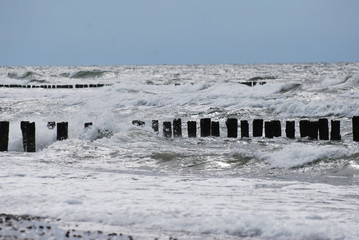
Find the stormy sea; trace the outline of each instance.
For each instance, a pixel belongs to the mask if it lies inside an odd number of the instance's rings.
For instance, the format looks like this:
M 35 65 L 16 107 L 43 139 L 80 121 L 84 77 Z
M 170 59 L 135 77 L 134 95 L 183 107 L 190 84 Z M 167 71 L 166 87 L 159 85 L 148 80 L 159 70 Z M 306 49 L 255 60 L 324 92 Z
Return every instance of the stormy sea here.
M 353 141 L 352 117 L 359 116 L 359 63 L 314 63 L 308 64 L 197 65 L 103 66 L 0 67 L 0 121 L 9 123 L 7 150 L 0 151 L 0 239 L 176 239 L 197 240 L 201 239 L 294 240 L 359 240 L 359 142 Z M 340 121 L 340 140 L 301 137 L 299 125 L 300 120 L 316 121 L 327 118 L 329 131 L 333 131 L 332 121 Z M 275 137 L 253 136 L 253 119 L 280 120 L 281 135 Z M 35 122 L 35 152 L 25 151 L 21 121 Z M 206 118 L 219 123 L 219 136 L 201 136 L 200 120 Z M 228 137 L 227 119 L 238 119 L 238 137 Z M 179 135 L 163 127 L 164 122 L 174 123 L 174 119 L 181 119 Z M 57 125 L 67 122 L 68 136 L 57 140 Z M 290 138 L 286 136 L 286 121 L 294 121 L 295 137 Z M 188 121 L 196 123 L 197 137 L 189 137 Z M 248 121 L 248 136 L 241 137 L 241 121 Z M 153 120 L 158 120 L 158 131 L 152 127 Z

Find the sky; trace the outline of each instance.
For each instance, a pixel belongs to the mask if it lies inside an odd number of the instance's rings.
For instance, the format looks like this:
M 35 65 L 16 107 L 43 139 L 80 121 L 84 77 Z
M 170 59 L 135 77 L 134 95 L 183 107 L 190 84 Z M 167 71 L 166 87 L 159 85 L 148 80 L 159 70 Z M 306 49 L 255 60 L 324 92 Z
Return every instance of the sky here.
M 0 0 L 0 66 L 45 65 L 131 65 L 176 64 L 237 64 L 270 63 L 335 62 L 359 62 L 359 0 Z

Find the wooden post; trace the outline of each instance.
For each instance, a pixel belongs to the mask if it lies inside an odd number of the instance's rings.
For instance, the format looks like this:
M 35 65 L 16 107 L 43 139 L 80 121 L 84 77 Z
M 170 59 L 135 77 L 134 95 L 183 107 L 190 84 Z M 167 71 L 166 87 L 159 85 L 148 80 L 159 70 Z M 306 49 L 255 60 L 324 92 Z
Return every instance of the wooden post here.
M 259 137 L 263 136 L 263 119 L 254 119 L 253 122 L 253 137 Z
M 163 123 L 163 136 L 166 138 L 172 138 L 172 123 L 168 121 L 164 122 Z
M 178 137 L 176 138 L 182 137 L 182 123 L 180 118 L 176 119 L 174 119 L 173 122 L 173 134 L 175 138 Z
M 296 138 L 295 137 L 295 121 L 286 121 L 286 137 L 292 139 Z
M 195 121 L 189 121 L 187 122 L 188 136 L 189 138 L 193 138 L 197 137 L 197 122 Z
M 318 122 L 319 126 L 319 139 L 322 140 L 329 140 L 329 134 L 328 119 L 324 118 L 321 119 L 320 118 Z
M 273 121 L 265 121 L 264 125 L 265 131 L 265 137 L 268 138 L 273 138 L 274 136 L 274 126 Z
M 281 121 L 279 120 L 272 120 L 274 121 L 270 121 L 272 122 L 273 132 L 273 136 L 276 137 L 280 137 L 282 136 Z
M 9 131 L 9 122 L 7 121 L 0 121 L 0 151 L 8 151 Z
M 84 128 L 86 129 L 90 128 L 93 124 L 92 122 L 88 122 L 84 124 Z
M 308 127 L 309 125 L 308 134 L 309 138 L 314 140 L 318 140 L 318 125 L 319 127 L 318 121 L 310 121 Z
M 310 121 L 308 120 L 300 120 L 299 124 L 300 130 L 300 137 L 303 138 L 309 136 L 309 129 Z
M 36 144 L 35 131 L 36 131 L 35 127 L 35 123 L 33 122 L 30 123 L 29 121 L 22 121 L 21 123 L 21 127 L 23 138 L 23 147 L 25 152 L 36 152 Z
M 226 122 L 227 130 L 227 137 L 230 138 L 237 138 L 238 136 L 238 119 L 234 118 L 229 118 L 229 120 L 228 118 Z
M 330 139 L 333 140 L 341 140 L 340 129 L 340 121 L 338 120 L 331 120 L 331 135 Z
M 157 133 L 158 135 L 159 129 L 159 121 L 157 120 L 152 120 L 152 127 L 153 131 Z
M 57 123 L 57 140 L 60 141 L 68 139 L 68 122 L 61 122 Z
M 359 116 L 354 116 L 352 119 L 353 136 L 353 141 L 355 141 L 359 142 Z
M 211 136 L 218 137 L 220 137 L 220 126 L 218 121 L 212 121 L 211 124 Z
M 209 118 L 203 118 L 205 119 L 200 119 L 200 129 L 201 137 L 207 137 L 211 135 L 211 119 Z
M 249 125 L 247 120 L 242 120 L 240 121 L 241 127 L 241 138 L 246 138 L 244 137 L 248 138 L 249 136 Z
M 134 120 L 133 119 L 132 124 L 136 126 L 141 126 L 145 125 L 145 122 L 140 120 Z

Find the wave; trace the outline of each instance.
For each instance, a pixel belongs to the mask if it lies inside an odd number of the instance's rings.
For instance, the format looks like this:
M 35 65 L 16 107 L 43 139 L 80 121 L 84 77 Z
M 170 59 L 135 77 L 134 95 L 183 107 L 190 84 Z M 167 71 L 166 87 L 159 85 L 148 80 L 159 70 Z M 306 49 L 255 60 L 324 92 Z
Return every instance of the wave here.
M 278 78 L 278 76 L 255 76 L 257 77 L 253 77 L 249 79 L 248 80 L 248 81 L 252 81 L 265 80 L 273 80 Z
M 62 74 L 62 76 L 66 76 L 72 78 L 78 79 L 95 78 L 102 77 L 108 71 L 94 70 L 89 71 L 83 70 L 70 74 L 68 73 Z
M 35 79 L 40 76 L 41 76 L 40 74 L 30 71 L 28 71 L 22 74 L 14 73 L 8 73 L 7 76 L 8 78 L 21 80 L 22 79 L 32 79 L 36 78 Z

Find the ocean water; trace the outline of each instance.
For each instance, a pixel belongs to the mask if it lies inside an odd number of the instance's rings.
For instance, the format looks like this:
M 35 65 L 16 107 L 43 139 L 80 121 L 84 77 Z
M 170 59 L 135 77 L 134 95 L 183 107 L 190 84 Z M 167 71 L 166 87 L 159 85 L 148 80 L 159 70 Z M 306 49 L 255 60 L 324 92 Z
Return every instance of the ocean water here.
M 0 88 L 0 121 L 10 121 L 9 152 L 0 152 L 0 213 L 37 216 L 62 220 L 88 230 L 94 229 L 123 232 L 137 239 L 166 239 L 170 236 L 182 239 L 359 239 L 359 143 L 353 141 L 351 118 L 359 115 L 359 63 L 324 63 L 320 64 L 214 65 L 107 66 L 35 67 L 0 67 L 0 84 L 43 85 L 108 84 L 102 88 L 60 89 L 26 88 Z M 324 117 L 341 121 L 341 141 L 323 141 L 300 138 L 298 122 L 302 119 L 317 120 Z M 209 118 L 220 123 L 220 137 L 187 138 L 187 121 L 198 121 L 202 118 Z M 274 138 L 252 137 L 251 122 L 258 117 L 267 120 L 282 120 L 282 137 Z M 34 121 L 36 125 L 36 153 L 23 153 L 20 121 Z M 227 138 L 225 120 L 232 117 L 250 122 L 250 138 Z M 162 121 L 171 121 L 176 118 L 182 118 L 183 138 L 167 139 L 162 136 Z M 69 122 L 69 139 L 56 142 L 56 129 L 47 129 L 48 121 Z M 286 120 L 296 120 L 296 136 L 294 140 L 285 138 L 284 125 Z M 151 120 L 160 120 L 160 131 L 157 135 L 151 127 Z M 251 87 L 240 83 L 253 80 L 262 83 Z M 145 121 L 145 126 L 133 126 L 132 119 Z M 93 122 L 91 129 L 84 129 L 85 122 Z M 54 239 L 63 239 L 55 234 Z

